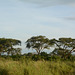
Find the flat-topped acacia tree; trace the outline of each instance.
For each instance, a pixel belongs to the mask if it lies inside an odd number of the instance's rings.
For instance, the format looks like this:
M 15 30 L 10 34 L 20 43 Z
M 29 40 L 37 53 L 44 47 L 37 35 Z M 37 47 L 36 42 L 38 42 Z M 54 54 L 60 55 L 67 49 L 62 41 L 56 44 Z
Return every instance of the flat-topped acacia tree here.
M 67 57 L 70 55 L 71 55 L 72 52 L 75 52 L 75 39 L 69 38 L 59 38 L 58 40 L 54 39 L 52 39 L 51 38 L 50 43 L 53 43 L 56 47 L 52 53 L 55 54 L 60 55 L 61 54 L 63 58 L 64 56 Z
M 14 48 L 14 46 L 19 45 L 21 45 L 21 41 L 19 40 L 13 39 L 1 38 L 0 39 L 0 54 L 6 52 L 7 52 L 8 56 L 10 53 L 11 55 L 15 54 L 20 53 L 21 49 L 22 48 Z
M 38 36 L 34 36 L 27 40 L 26 43 L 26 48 L 31 49 L 35 49 L 39 56 L 39 54 L 40 54 L 42 50 L 47 49 L 51 48 L 50 47 L 49 39 L 44 36 L 40 36 L 42 35 Z

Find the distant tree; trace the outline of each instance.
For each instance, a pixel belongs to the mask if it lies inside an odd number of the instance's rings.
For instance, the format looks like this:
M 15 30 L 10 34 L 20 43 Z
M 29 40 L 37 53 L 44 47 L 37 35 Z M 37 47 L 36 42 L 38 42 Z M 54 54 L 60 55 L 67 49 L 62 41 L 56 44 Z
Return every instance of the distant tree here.
M 66 56 L 71 55 L 72 52 L 75 51 L 75 39 L 69 38 L 59 38 L 59 40 L 53 39 L 50 40 L 50 44 L 51 43 L 56 46 L 53 52 L 52 51 L 53 54 L 62 55 L 63 57 Z
M 71 56 L 71 53 L 75 51 L 75 39 L 69 38 L 60 38 L 59 41 L 60 39 L 63 44 L 64 42 L 64 46 L 66 50 L 67 49 L 64 53 L 64 55 L 65 53 L 67 58 L 70 54 Z
M 8 56 L 10 53 L 11 55 L 13 51 L 16 50 L 16 48 L 13 48 L 17 45 L 21 45 L 21 41 L 20 40 L 12 39 L 0 38 L 0 52 L 7 52 Z M 18 50 L 19 49 L 17 49 L 17 50 Z M 15 51 L 15 52 L 16 52 L 17 51 Z
M 51 48 L 50 47 L 49 39 L 44 36 L 34 36 L 32 37 L 26 41 L 26 48 L 31 49 L 29 48 L 34 49 L 38 52 L 36 53 L 40 54 L 41 52 L 41 50 L 47 49 Z

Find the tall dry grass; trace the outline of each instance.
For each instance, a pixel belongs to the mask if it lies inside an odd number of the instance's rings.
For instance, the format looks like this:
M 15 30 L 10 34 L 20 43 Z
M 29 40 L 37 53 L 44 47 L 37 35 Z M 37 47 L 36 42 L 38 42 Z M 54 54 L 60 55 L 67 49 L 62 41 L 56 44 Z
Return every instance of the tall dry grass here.
M 22 59 L 18 61 L 13 61 L 12 59 L 8 59 L 0 58 L 0 75 L 75 75 L 75 61 L 71 62 L 72 61 L 59 61 L 61 60 L 57 61 L 46 61 L 44 60 L 34 61 L 27 59 Z

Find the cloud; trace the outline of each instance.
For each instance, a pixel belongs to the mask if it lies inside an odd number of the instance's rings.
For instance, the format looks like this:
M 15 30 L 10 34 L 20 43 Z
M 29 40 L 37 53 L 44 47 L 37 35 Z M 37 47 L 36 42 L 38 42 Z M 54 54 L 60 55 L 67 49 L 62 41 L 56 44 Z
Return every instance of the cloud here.
M 75 21 L 75 17 L 68 17 L 64 19 Z
M 35 19 L 41 24 L 49 26 L 51 25 L 53 27 L 59 28 L 58 27 L 60 28 L 69 26 L 67 27 L 70 27 L 73 26 L 71 27 L 75 26 L 74 23 L 70 22 L 67 21 L 69 20 L 64 20 L 63 18 L 55 17 L 49 17 L 44 15 L 42 16 L 43 15 L 38 16 L 36 15 Z
M 74 3 L 70 3 L 69 5 L 75 7 L 75 1 Z
M 20 0 L 23 1 L 31 3 L 35 3 L 45 6 L 52 6 L 59 5 L 66 4 L 70 5 L 75 6 L 74 3 L 75 5 L 75 0 Z

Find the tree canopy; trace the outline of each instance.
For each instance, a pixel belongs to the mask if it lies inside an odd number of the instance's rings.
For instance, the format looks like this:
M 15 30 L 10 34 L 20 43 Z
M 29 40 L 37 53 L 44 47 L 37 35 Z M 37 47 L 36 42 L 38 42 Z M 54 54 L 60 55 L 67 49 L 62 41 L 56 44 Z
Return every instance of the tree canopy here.
M 42 50 L 47 49 L 51 48 L 50 47 L 49 39 L 44 36 L 34 36 L 32 37 L 26 41 L 26 48 L 30 49 L 31 48 L 36 50 L 39 55 L 41 51 Z
M 59 38 L 58 40 L 54 39 L 49 40 L 53 43 L 53 45 L 57 46 L 56 47 L 53 51 L 52 53 L 54 53 L 60 55 L 60 53 L 63 57 L 66 53 L 68 57 L 68 55 L 70 55 L 74 50 L 75 52 L 75 39 L 69 38 Z
M 21 41 L 20 40 L 12 39 L 0 38 L 0 53 L 8 52 L 6 53 L 9 54 L 13 54 L 13 50 L 14 51 L 18 49 L 13 47 L 16 47 L 14 46 L 21 45 Z M 21 49 L 20 48 L 20 50 L 21 50 Z
M 51 52 L 51 54 L 56 55 L 63 57 L 66 56 L 67 58 L 69 54 L 70 56 L 72 52 L 75 52 L 75 39 L 71 38 L 61 38 L 57 39 L 53 38 L 55 39 L 49 39 L 45 37 L 47 36 L 43 36 L 42 35 L 38 36 L 34 36 L 30 38 L 25 42 L 26 46 L 26 48 L 31 49 L 37 50 L 36 51 L 39 55 L 43 50 L 48 49 L 50 49 L 52 46 L 54 50 Z M 10 39 L 4 38 L 0 38 L 0 55 L 3 53 L 8 53 L 6 54 L 10 55 L 8 54 L 13 55 L 19 54 L 20 56 L 21 52 L 21 48 L 18 48 L 18 46 L 21 46 L 21 41 L 16 39 Z

